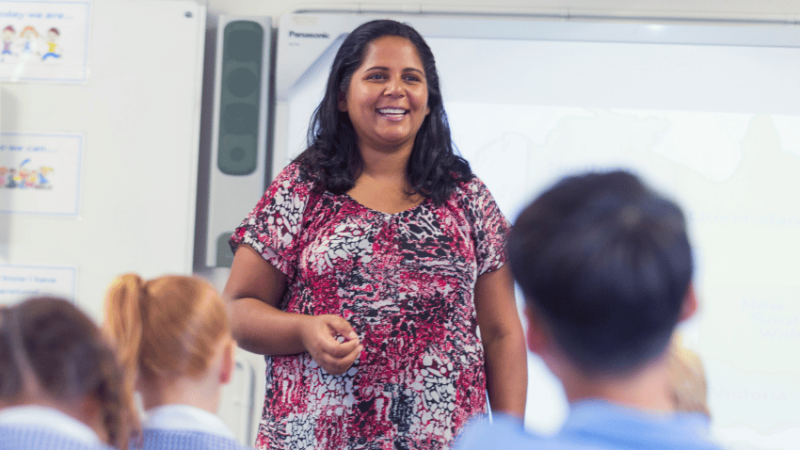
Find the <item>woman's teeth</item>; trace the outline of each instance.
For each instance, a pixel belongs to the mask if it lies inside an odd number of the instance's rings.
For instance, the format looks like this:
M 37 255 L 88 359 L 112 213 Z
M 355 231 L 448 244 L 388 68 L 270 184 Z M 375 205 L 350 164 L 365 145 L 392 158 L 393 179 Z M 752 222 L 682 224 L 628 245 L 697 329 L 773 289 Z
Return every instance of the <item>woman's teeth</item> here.
M 383 109 L 378 109 L 378 112 L 382 114 L 389 115 L 403 115 L 407 112 L 403 109 L 385 108 L 381 108 Z

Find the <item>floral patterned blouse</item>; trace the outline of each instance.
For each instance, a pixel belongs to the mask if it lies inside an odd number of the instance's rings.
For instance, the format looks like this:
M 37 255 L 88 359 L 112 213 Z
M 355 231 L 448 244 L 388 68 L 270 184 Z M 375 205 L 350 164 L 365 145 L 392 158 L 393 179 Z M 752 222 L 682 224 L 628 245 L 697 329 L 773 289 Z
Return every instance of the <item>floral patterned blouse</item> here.
M 243 243 L 251 246 L 287 277 L 287 288 L 278 306 L 285 311 L 310 315 L 337 314 L 349 321 L 365 347 L 353 366 L 344 375 L 332 376 L 319 367 L 308 353 L 267 357 L 265 406 L 256 445 L 257 449 L 366 449 L 399 450 L 448 448 L 467 420 L 487 410 L 483 346 L 477 334 L 474 288 L 478 275 L 498 269 L 505 263 L 504 245 L 509 225 L 483 183 L 476 178 L 459 184 L 446 203 L 438 206 L 428 199 L 403 213 L 391 214 L 368 209 L 350 197 L 320 189 L 296 162 L 284 169 L 230 239 L 232 249 Z

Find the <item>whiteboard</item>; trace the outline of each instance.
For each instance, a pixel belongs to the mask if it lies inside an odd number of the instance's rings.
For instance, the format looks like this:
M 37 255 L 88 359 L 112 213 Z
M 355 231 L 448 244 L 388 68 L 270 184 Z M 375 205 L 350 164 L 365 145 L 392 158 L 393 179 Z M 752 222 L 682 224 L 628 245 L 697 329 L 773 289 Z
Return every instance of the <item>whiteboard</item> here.
M 512 221 L 527 202 L 561 176 L 589 169 L 627 168 L 682 205 L 686 213 L 696 262 L 695 284 L 702 304 L 699 315 L 681 329 L 686 344 L 700 353 L 707 371 L 713 435 L 731 449 L 791 448 L 800 438 L 795 410 L 800 401 L 800 359 L 795 357 L 800 339 L 800 204 L 795 197 L 800 188 L 800 29 L 797 25 L 666 21 L 659 23 L 580 21 L 462 16 L 421 15 L 392 16 L 413 26 L 424 35 L 435 55 L 454 142 L 492 192 L 506 216 Z M 330 63 L 344 36 L 359 24 L 385 15 L 317 13 L 285 14 L 278 29 L 273 177 L 304 148 L 309 118 L 322 96 Z M 529 386 L 526 427 L 545 434 L 557 430 L 567 411 L 561 388 L 536 357 L 529 354 Z
M 200 112 L 206 11 L 194 1 L 126 0 L 93 1 L 88 36 L 87 76 L 84 83 L 4 82 L 0 85 L 0 130 L 4 141 L 10 136 L 32 149 L 48 148 L 36 154 L 60 156 L 58 160 L 49 159 L 55 170 L 50 177 L 51 190 L 26 190 L 0 194 L 0 292 L 8 288 L 0 303 L 12 302 L 37 293 L 68 296 L 97 320 L 101 320 L 104 291 L 115 275 L 135 271 L 147 278 L 167 273 L 192 274 Z M 48 204 L 65 202 L 52 196 L 62 191 L 70 206 L 62 212 Z M 31 208 L 33 199 L 43 207 Z

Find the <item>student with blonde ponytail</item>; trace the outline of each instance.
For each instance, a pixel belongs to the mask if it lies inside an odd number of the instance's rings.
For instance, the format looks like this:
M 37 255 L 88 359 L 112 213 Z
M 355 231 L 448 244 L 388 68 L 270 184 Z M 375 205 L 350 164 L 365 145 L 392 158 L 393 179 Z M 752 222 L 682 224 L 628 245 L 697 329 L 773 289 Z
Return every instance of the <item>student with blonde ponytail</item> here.
M 141 438 L 133 441 L 131 446 L 148 450 L 217 449 L 242 449 L 229 429 L 215 414 L 219 404 L 222 386 L 230 381 L 233 371 L 235 346 L 224 305 L 219 295 L 210 284 L 198 278 L 182 276 L 165 276 L 147 281 L 134 274 L 127 274 L 116 279 L 107 292 L 105 308 L 105 326 L 117 349 L 117 354 L 126 370 L 125 383 L 128 389 L 140 392 L 146 415 Z
M 29 299 L 10 308 L 0 308 L 0 450 L 93 450 L 108 449 L 108 445 L 126 450 L 131 436 L 130 430 L 137 426 L 137 417 L 131 398 L 123 387 L 122 374 L 113 351 L 101 331 L 93 321 L 68 301 L 56 298 L 42 297 Z

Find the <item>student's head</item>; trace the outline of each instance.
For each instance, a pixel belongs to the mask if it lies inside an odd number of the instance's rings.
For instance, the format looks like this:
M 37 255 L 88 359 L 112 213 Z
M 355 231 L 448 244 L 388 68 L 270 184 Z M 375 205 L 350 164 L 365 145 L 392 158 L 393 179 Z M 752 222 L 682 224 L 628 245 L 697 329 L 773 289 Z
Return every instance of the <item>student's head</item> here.
M 134 274 L 127 274 L 117 278 L 108 289 L 105 307 L 105 326 L 116 346 L 119 356 L 126 368 L 127 387 L 132 390 L 138 387 L 169 384 L 180 379 L 203 379 L 213 367 L 230 364 L 225 358 L 232 358 L 233 339 L 224 304 L 216 290 L 207 282 L 199 278 L 184 276 L 165 276 L 146 281 Z
M 101 439 L 118 448 L 127 448 L 130 430 L 137 426 L 137 419 L 131 398 L 124 389 L 121 370 L 109 344 L 93 321 L 69 302 L 58 298 L 41 297 L 30 299 L 14 306 L 0 309 L 0 404 L 7 406 L 36 405 L 54 407 L 85 423 L 96 431 Z
M 631 373 L 663 354 L 677 322 L 694 312 L 694 299 L 691 295 L 692 259 L 684 217 L 678 206 L 649 189 L 637 177 L 626 172 L 617 171 L 606 173 L 593 173 L 565 178 L 543 193 L 518 216 L 508 244 L 512 271 L 525 296 L 530 318 L 541 325 L 574 367 L 586 374 L 607 375 L 622 375 Z
M 340 103 L 347 95 L 354 74 L 363 64 L 368 51 L 380 38 L 391 36 L 407 40 L 415 49 L 422 66 L 427 87 L 427 107 L 429 111 L 416 134 L 408 171 L 413 185 L 419 183 L 425 194 L 438 201 L 441 194 L 437 189 L 420 181 L 432 177 L 426 172 L 440 170 L 452 178 L 451 166 L 455 157 L 450 130 L 443 104 L 436 64 L 432 51 L 420 34 L 409 25 L 391 20 L 375 20 L 361 25 L 352 31 L 345 39 L 336 54 L 330 71 L 324 96 L 312 117 L 308 133 L 308 144 L 310 149 L 315 149 L 327 160 L 322 166 L 328 173 L 327 188 L 333 192 L 343 192 L 352 187 L 353 175 L 360 173 L 362 162 L 358 149 L 356 132 L 347 112 L 341 110 Z M 463 171 L 469 171 L 468 165 L 459 158 L 459 174 Z M 344 181 L 337 178 L 349 178 Z

